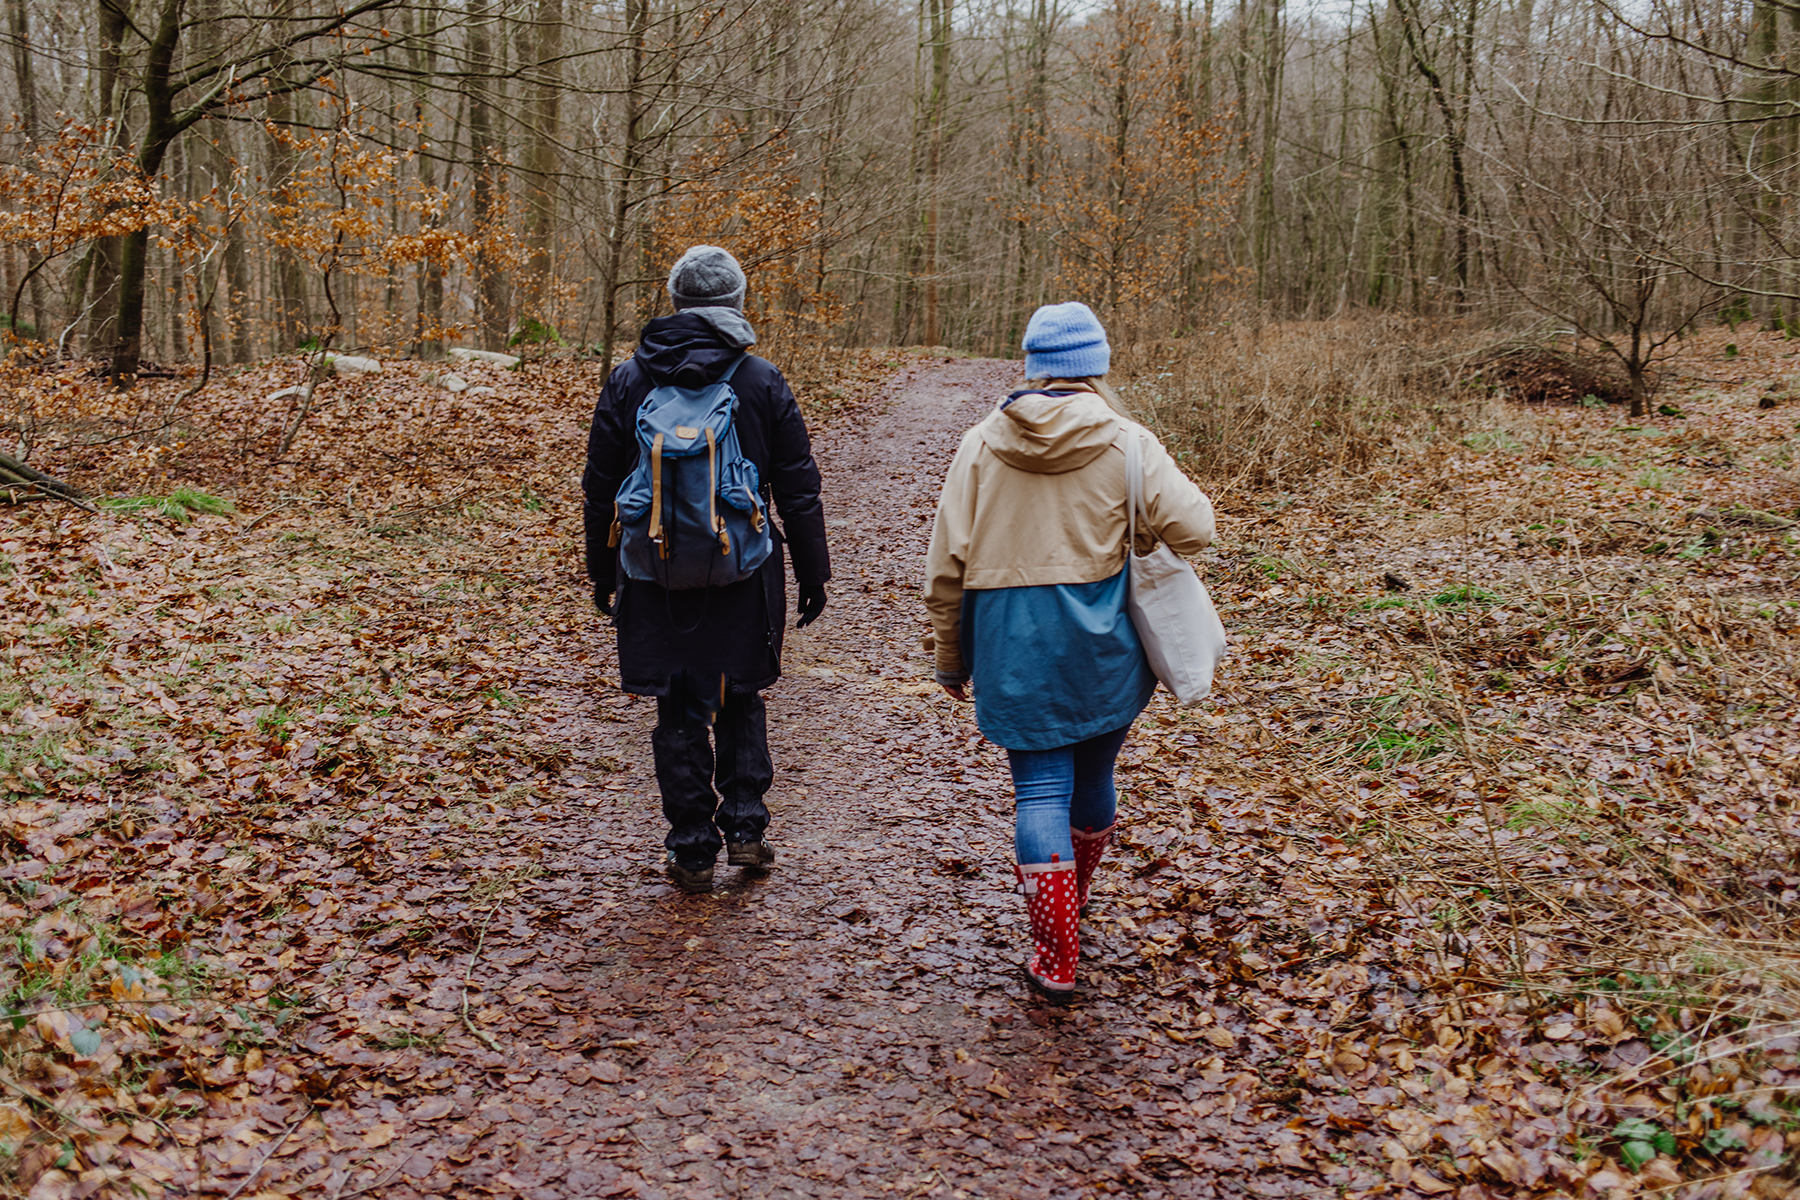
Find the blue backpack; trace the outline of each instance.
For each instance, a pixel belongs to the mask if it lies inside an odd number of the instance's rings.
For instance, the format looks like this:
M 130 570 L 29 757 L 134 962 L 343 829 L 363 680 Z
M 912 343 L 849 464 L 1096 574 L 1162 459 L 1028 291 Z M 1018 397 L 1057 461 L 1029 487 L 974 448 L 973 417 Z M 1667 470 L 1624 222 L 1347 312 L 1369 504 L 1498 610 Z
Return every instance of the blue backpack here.
M 760 494 L 757 468 L 742 455 L 734 422 L 738 401 L 729 381 L 748 353 L 738 356 L 717 382 L 701 388 L 658 386 L 647 395 L 636 416 L 639 462 L 617 493 L 611 542 L 618 547 L 621 566 L 628 579 L 654 582 L 670 590 L 718 587 L 748 579 L 772 553 L 773 543 Z

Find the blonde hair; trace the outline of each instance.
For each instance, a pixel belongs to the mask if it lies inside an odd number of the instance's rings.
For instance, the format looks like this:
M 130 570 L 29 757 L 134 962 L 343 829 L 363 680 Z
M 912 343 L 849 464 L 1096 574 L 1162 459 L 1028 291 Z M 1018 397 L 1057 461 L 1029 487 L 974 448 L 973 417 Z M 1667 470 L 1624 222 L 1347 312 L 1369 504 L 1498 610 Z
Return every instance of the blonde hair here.
M 1025 381 L 1026 388 L 1035 390 L 1051 388 L 1054 384 L 1065 383 L 1081 384 L 1099 395 L 1115 413 L 1128 419 L 1135 419 L 1133 413 L 1118 394 L 1105 380 L 1104 376 L 1091 376 L 1087 377 L 1048 379 L 1029 379 Z

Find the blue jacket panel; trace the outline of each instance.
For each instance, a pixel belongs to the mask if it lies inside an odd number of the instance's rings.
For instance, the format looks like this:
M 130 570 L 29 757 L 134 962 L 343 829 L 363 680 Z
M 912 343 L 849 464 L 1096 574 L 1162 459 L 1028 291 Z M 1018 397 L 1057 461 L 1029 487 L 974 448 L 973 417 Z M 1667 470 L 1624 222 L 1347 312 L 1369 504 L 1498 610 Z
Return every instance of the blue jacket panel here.
M 963 660 L 972 673 L 978 727 L 988 739 L 1010 750 L 1048 750 L 1129 725 L 1147 704 L 1157 684 L 1125 607 L 1126 573 L 1122 572 L 1094 583 L 969 590 L 964 593 L 962 620 Z

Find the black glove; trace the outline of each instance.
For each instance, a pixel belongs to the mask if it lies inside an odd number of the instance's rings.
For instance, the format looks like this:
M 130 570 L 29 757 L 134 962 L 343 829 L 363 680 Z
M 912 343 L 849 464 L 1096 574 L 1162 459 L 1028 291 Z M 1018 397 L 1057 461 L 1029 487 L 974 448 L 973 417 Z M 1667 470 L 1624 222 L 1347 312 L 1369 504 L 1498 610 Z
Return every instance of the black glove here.
M 801 585 L 798 594 L 798 608 L 799 616 L 795 628 L 803 628 L 815 621 L 825 608 L 827 601 L 825 584 Z
M 609 618 L 613 616 L 613 585 L 609 583 L 596 581 L 593 585 L 593 601 L 596 608 L 601 615 Z

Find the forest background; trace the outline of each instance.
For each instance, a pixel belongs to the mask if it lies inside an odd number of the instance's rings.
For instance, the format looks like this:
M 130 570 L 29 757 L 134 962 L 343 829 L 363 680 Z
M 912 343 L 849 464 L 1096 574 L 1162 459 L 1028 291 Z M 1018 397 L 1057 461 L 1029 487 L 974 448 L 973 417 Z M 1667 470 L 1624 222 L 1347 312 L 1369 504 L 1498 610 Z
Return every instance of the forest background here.
M 0 311 L 9 325 L 70 355 L 102 357 L 116 382 L 136 378 L 145 363 L 242 362 L 308 347 L 380 356 L 439 357 L 445 343 L 571 347 L 609 359 L 659 307 L 664 267 L 684 244 L 708 239 L 737 251 L 753 274 L 752 315 L 776 349 L 921 344 L 1010 355 L 1035 304 L 1074 296 L 1094 304 L 1124 345 L 1213 333 L 1222 322 L 1377 311 L 1613 338 L 1637 401 L 1660 343 L 1702 319 L 1786 324 L 1795 314 L 1793 177 L 1800 90 L 1787 58 L 1800 15 L 1775 0 L 1661 0 L 1629 5 L 1561 0 L 1391 0 L 1297 8 L 1281 0 L 982 1 L 813 0 L 415 3 L 411 0 L 242 8 L 222 0 L 107 0 L 76 7 L 8 0 L 0 149 Z
M 1237 649 L 1211 709 L 1152 709 L 1123 772 L 1134 818 L 1099 906 L 1107 1026 L 1205 1076 L 1141 1095 L 1180 1132 L 1225 1120 L 1261 1179 L 1361 1196 L 1795 1196 L 1800 1147 L 1800 812 L 1796 258 L 1800 8 L 1779 1 L 1393 0 L 1367 4 L 790 0 L 232 5 L 231 0 L 4 0 L 0 148 L 0 499 L 0 549 L 0 1192 L 66 1196 L 197 1189 L 445 1190 L 465 1173 L 474 1114 L 521 1093 L 493 1042 L 533 1053 L 522 978 L 484 954 L 489 921 L 555 895 L 540 831 L 641 784 L 628 760 L 594 753 L 596 723 L 617 721 L 577 556 L 586 407 L 662 296 L 666 265 L 695 240 L 730 246 L 749 267 L 759 347 L 787 371 L 825 445 L 852 446 L 895 396 L 1006 373 L 945 358 L 1011 356 L 1036 303 L 1079 297 L 1109 325 L 1119 390 L 1220 503 L 1221 541 L 1205 566 Z M 918 762 L 871 749 L 902 785 L 985 749 L 934 694 L 912 641 L 795 650 L 799 685 L 876 689 L 948 741 Z M 1018 1084 L 921 1035 L 919 1079 L 989 1134 L 1042 1118 Z M 912 614 L 911 582 L 840 537 L 846 564 L 821 636 L 856 640 L 867 613 Z M 1182 1186 L 1197 1150 L 1119 1146 L 1077 1169 L 1134 1194 Z M 640 1131 L 613 1181 L 652 1196 L 695 1152 Z M 624 1088 L 655 1061 L 614 1040 L 583 1084 L 645 1129 Z M 906 520 L 895 487 L 929 497 L 936 461 L 832 486 Z M 960 857 L 920 868 L 928 888 L 993 889 Z M 915 1071 L 857 1035 L 861 1079 Z M 619 902 L 662 922 L 654 864 Z M 771 1150 L 786 1178 L 820 1177 L 798 1144 Z M 431 1094 L 472 1068 L 489 1073 L 476 1100 Z M 440 360 L 467 349 L 520 355 L 518 368 Z M 376 986 L 410 970 L 430 1004 Z M 947 1165 L 904 1186 L 943 1195 Z

